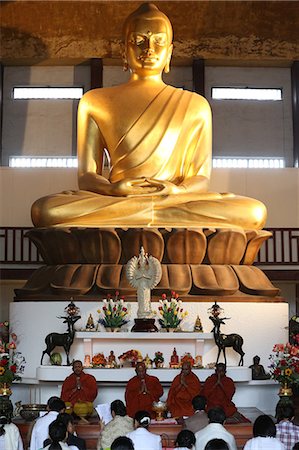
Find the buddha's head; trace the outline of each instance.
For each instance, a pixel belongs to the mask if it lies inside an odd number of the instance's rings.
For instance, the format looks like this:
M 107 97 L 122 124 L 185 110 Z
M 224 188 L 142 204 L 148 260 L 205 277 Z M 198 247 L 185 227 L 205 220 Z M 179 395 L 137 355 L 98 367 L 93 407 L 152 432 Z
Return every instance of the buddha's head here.
M 170 61 L 173 47 L 172 42 L 172 26 L 167 16 L 152 3 L 144 3 L 136 10 L 128 16 L 124 24 L 124 51 L 123 55 L 125 64 L 129 67 L 132 72 L 142 76 L 157 75 L 161 74 L 163 70 L 167 73 L 169 70 Z

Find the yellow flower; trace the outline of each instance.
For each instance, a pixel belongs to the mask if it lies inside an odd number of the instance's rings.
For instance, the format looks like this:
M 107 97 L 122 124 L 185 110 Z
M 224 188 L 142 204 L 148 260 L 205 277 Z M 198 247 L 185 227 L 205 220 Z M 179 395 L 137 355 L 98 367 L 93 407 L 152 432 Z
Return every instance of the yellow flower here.
M 111 315 L 111 311 L 107 310 L 109 311 L 106 311 L 107 316 L 108 315 Z
M 177 315 L 177 311 L 174 311 L 174 315 L 176 316 Z
M 6 370 L 2 367 L 0 367 L 0 375 L 3 375 L 5 371 Z
M 285 375 L 287 376 L 291 376 L 293 372 L 292 373 L 292 369 L 288 368 L 286 369 L 285 370 Z

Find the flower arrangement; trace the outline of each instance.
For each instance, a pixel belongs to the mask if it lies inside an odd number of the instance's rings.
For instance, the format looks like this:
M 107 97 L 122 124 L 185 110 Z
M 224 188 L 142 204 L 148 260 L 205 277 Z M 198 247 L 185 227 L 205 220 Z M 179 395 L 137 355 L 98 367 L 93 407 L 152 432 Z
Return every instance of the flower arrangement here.
M 15 333 L 10 333 L 9 328 L 9 321 L 0 322 L 0 326 L 2 331 L 0 335 L 0 384 L 2 385 L 6 384 L 10 386 L 13 381 L 22 379 L 17 372 L 21 373 L 24 369 L 24 364 L 25 360 L 23 357 L 19 358 L 21 354 L 15 352 L 16 348 L 17 336 Z
M 179 295 L 172 291 L 170 300 L 167 300 L 166 294 L 162 294 L 162 299 L 158 301 L 160 304 L 158 308 L 159 314 L 162 316 L 159 318 L 159 322 L 162 328 L 178 328 L 182 321 L 188 313 L 183 311 L 182 305 L 182 301 L 178 299 Z
M 273 353 L 269 356 L 270 362 L 270 374 L 272 379 L 277 380 L 280 384 L 295 385 L 299 385 L 299 348 L 290 344 L 289 342 L 285 344 L 275 344 L 272 351 Z
M 103 353 L 98 353 L 92 357 L 92 366 L 95 367 L 105 367 L 107 365 L 107 361 Z
M 129 314 L 128 308 L 124 302 L 123 296 L 119 298 L 119 293 L 120 292 L 116 291 L 114 300 L 108 293 L 107 298 L 103 300 L 103 305 L 102 309 L 97 310 L 98 313 L 103 315 L 98 319 L 98 323 L 102 324 L 106 328 L 119 328 L 129 322 L 125 317 Z
M 143 361 L 143 358 L 141 352 L 137 350 L 133 349 L 132 349 L 125 352 L 118 357 L 119 359 L 122 363 L 127 362 L 128 362 L 133 366 L 135 366 L 138 361 Z
M 162 364 L 164 361 L 163 353 L 159 351 L 157 351 L 156 353 L 155 351 L 155 356 L 153 360 L 156 365 Z

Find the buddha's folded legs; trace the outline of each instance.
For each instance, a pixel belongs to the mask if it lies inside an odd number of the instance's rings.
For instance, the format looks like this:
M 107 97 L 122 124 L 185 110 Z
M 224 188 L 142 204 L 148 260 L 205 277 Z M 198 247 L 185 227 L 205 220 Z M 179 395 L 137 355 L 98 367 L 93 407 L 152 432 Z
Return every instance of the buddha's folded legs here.
M 38 199 L 32 206 L 32 219 L 35 226 L 40 227 L 56 226 L 113 227 L 216 227 L 254 229 L 262 228 L 266 219 L 266 207 L 260 202 L 250 198 L 224 194 L 205 193 L 197 195 L 188 196 L 188 201 L 183 196 L 177 195 L 162 197 L 155 196 L 119 197 L 105 196 L 86 191 L 70 191 Z

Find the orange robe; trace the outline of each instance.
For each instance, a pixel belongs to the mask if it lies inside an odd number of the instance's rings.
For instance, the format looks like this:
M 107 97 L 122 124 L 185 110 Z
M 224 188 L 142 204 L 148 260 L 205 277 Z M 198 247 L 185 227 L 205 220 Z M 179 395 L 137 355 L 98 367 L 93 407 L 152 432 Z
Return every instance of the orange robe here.
M 172 382 L 168 395 L 167 401 L 167 405 L 168 409 L 171 413 L 172 417 L 190 416 L 194 414 L 194 410 L 192 404 L 192 399 L 197 395 L 198 395 L 201 388 L 200 382 L 197 376 L 192 372 L 184 378 L 188 387 L 183 386 L 181 383 L 181 374 L 177 375 Z
M 81 389 L 76 389 L 77 383 L 77 377 L 74 373 L 67 377 L 64 382 L 62 388 L 61 395 L 61 399 L 66 402 L 71 402 L 73 406 L 77 401 L 89 402 L 93 402 L 97 396 L 98 391 L 95 377 L 89 374 L 82 372 L 80 376 Z
M 206 397 L 207 401 L 207 405 L 206 409 L 208 410 L 217 406 L 223 409 L 227 417 L 232 416 L 237 410 L 236 405 L 232 402 L 232 398 L 235 392 L 235 387 L 234 383 L 232 379 L 226 376 L 224 376 L 221 380 L 223 387 L 216 385 L 218 378 L 216 374 L 214 374 L 207 378 L 205 382 L 202 390 L 200 394 Z
M 145 394 L 141 393 L 141 379 L 137 376 L 135 376 L 129 380 L 126 387 L 125 396 L 127 410 L 127 414 L 131 417 L 135 418 L 134 417 L 137 411 L 143 410 L 148 411 L 152 417 L 156 416 L 152 409 L 152 403 L 159 400 L 159 399 L 163 394 L 163 389 L 161 384 L 158 378 L 150 375 L 145 375 L 145 380 L 148 392 Z

